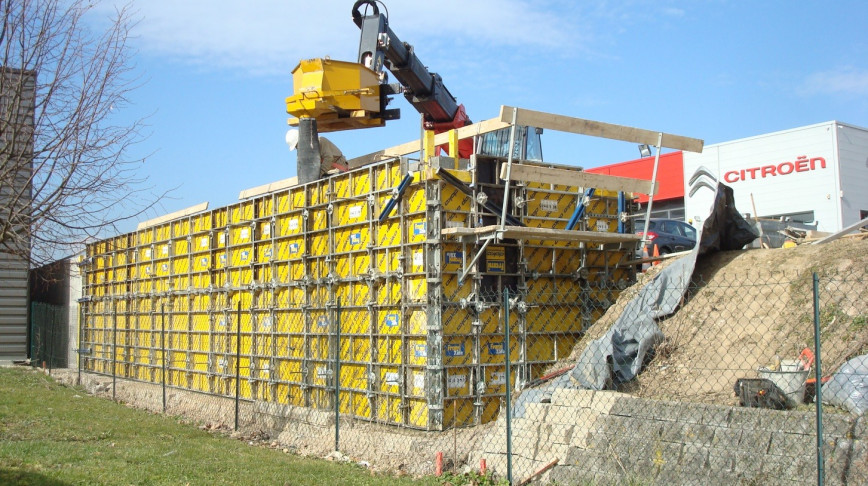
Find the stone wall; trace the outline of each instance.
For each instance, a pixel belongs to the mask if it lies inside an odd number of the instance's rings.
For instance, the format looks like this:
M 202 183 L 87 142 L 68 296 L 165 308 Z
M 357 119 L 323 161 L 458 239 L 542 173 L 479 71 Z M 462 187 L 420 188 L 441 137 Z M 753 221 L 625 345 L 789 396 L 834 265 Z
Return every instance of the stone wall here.
M 814 411 L 780 411 L 641 399 L 615 392 L 571 389 L 556 389 L 549 403 L 528 403 L 522 417 L 513 419 L 513 478 L 517 484 L 557 459 L 557 465 L 535 479 L 540 483 L 579 484 L 808 484 L 816 481 L 816 424 Z M 825 414 L 824 422 L 826 484 L 868 484 L 868 449 L 865 420 L 839 414 Z M 506 473 L 506 447 L 505 424 L 500 420 L 487 439 L 481 440 L 481 449 L 470 456 L 471 464 L 483 457 L 499 476 Z

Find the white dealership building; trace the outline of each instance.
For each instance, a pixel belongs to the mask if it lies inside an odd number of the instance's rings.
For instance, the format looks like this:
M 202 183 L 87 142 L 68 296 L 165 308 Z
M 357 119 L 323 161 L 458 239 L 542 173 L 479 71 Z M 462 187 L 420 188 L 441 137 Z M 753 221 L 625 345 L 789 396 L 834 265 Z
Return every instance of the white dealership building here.
M 834 232 L 868 217 L 868 129 L 835 121 L 822 123 L 706 146 L 702 153 L 683 152 L 685 209 L 686 219 L 693 219 L 708 212 L 708 201 L 699 193 L 690 197 L 689 179 L 702 166 L 733 189 L 737 208 L 743 214 L 755 214 L 763 218 L 782 218 L 797 222 L 816 223 L 819 231 Z

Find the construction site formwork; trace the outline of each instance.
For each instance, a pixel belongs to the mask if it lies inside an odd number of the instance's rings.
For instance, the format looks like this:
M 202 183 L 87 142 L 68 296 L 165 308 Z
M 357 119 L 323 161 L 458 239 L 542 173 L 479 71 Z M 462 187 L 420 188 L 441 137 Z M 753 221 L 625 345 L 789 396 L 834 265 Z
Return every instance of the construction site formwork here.
M 481 423 L 494 419 L 507 388 L 539 377 L 547 367 L 570 353 L 585 327 L 601 315 L 615 294 L 633 279 L 632 266 L 625 265 L 636 245 L 628 224 L 621 218 L 630 203 L 621 193 L 598 190 L 590 198 L 584 188 L 537 182 L 515 182 L 507 189 L 498 176 L 507 159 L 475 156 L 469 161 L 434 157 L 424 165 L 401 157 L 168 221 L 88 245 L 83 269 L 82 329 L 83 369 L 214 394 L 241 398 L 304 407 L 332 409 L 337 388 L 340 412 L 368 420 L 430 430 Z M 488 238 L 485 228 L 496 227 L 499 219 L 490 208 L 501 208 L 505 197 L 514 232 Z M 503 292 L 506 287 L 514 298 L 510 315 L 511 347 L 505 350 Z M 575 232 L 592 236 L 563 239 L 565 225 L 580 206 L 586 208 Z M 512 364 L 512 383 L 505 383 L 506 352 Z M 412 180 L 403 192 L 396 190 L 408 175 Z M 556 301 L 558 295 L 570 295 L 574 302 Z M 555 239 L 538 233 L 550 230 Z M 383 211 L 395 199 L 393 211 Z

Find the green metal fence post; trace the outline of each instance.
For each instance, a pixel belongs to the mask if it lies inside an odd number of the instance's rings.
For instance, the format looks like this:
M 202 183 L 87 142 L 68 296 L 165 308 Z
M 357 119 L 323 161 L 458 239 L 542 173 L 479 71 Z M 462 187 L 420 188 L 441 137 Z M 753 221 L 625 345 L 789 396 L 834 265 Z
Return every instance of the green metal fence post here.
M 813 277 L 814 324 L 815 364 L 815 400 L 816 420 L 817 438 L 816 442 L 817 452 L 817 484 L 820 486 L 824 485 L 824 463 L 822 409 L 822 381 L 820 336 L 819 283 L 818 273 L 814 272 Z
M 116 399 L 116 373 L 117 351 L 117 314 L 116 303 L 117 302 L 113 301 L 113 328 L 112 351 L 112 397 L 114 402 Z
M 510 369 L 511 365 L 510 348 L 510 322 L 509 291 L 507 287 L 504 290 L 504 302 L 503 300 L 505 318 L 504 329 L 504 342 L 506 394 L 505 399 L 506 415 L 507 479 L 509 484 L 513 485 L 512 464 L 512 439 L 511 422 L 512 416 L 511 391 L 511 374 Z
M 161 306 L 161 337 L 162 359 L 162 408 L 164 415 L 166 412 L 166 384 L 167 362 L 166 355 L 167 357 L 167 351 L 165 341 L 165 306 L 164 302 Z
M 341 321 L 340 317 L 341 313 L 341 299 L 338 297 L 337 302 L 335 321 L 336 330 L 335 359 L 334 405 L 335 423 L 335 451 L 339 451 L 339 425 L 340 403 L 340 351 Z
M 240 360 L 241 338 L 241 299 L 239 298 L 238 302 L 236 320 L 237 320 L 236 343 L 236 369 L 235 392 L 235 411 L 234 430 L 237 431 L 239 427 L 239 408 L 240 386 Z

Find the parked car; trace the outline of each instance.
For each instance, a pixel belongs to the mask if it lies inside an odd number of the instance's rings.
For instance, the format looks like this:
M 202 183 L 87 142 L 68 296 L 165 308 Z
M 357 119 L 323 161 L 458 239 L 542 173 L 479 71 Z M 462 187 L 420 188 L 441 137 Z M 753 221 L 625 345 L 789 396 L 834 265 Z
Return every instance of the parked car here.
M 647 235 L 648 241 L 647 246 L 650 255 L 655 244 L 660 255 L 688 250 L 692 249 L 696 243 L 697 232 L 695 228 L 689 224 L 682 221 L 667 219 L 657 219 L 653 218 L 649 220 L 649 226 Z M 636 233 L 639 234 L 643 233 L 645 220 L 643 218 L 635 220 Z

